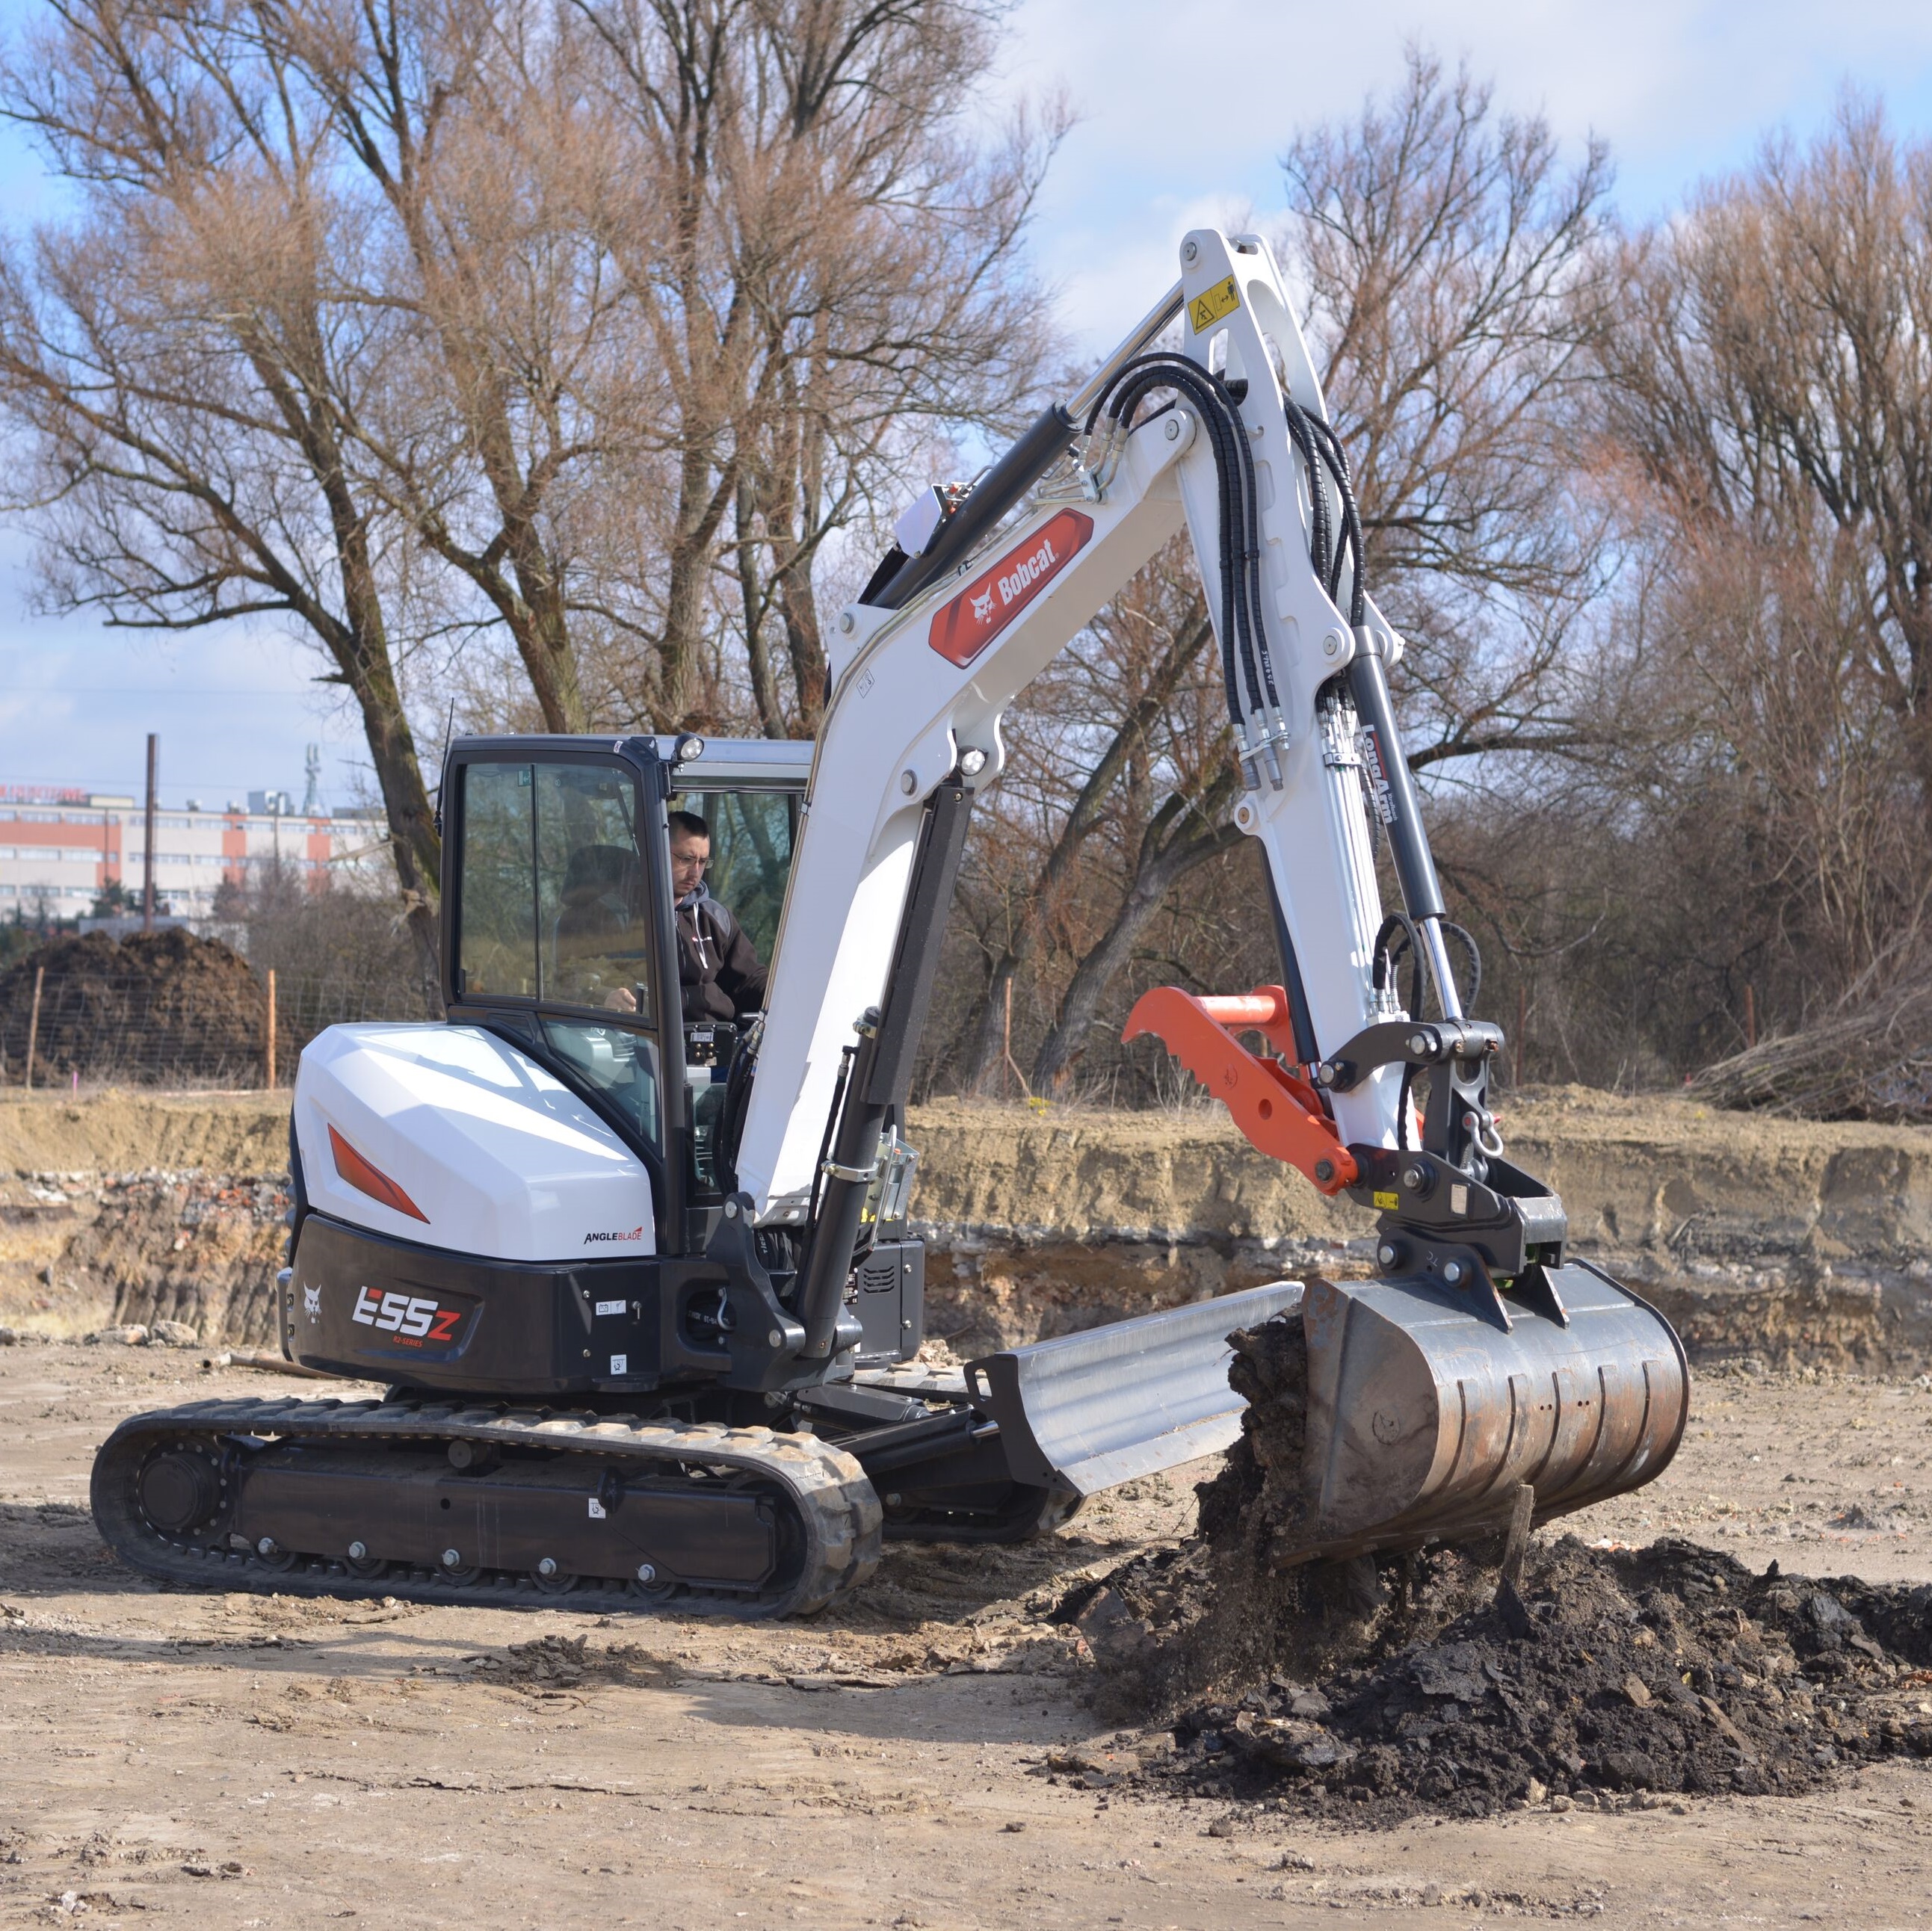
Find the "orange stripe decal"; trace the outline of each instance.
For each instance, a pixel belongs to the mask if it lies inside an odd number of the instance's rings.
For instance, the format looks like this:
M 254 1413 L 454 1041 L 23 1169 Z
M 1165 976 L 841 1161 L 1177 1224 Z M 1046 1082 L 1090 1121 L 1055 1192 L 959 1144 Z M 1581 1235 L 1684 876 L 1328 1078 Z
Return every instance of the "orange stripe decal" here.
M 428 1218 L 415 1204 L 402 1188 L 360 1155 L 331 1124 L 328 1129 L 332 1154 L 338 1173 L 344 1183 L 393 1210 L 428 1225 Z

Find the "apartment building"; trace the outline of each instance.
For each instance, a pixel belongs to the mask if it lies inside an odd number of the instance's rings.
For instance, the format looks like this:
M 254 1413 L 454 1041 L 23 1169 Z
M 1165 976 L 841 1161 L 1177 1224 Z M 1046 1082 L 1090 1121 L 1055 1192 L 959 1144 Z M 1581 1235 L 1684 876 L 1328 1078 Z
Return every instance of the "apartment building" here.
M 361 809 L 298 811 L 289 793 L 269 791 L 210 811 L 197 801 L 156 813 L 155 892 L 176 916 L 202 920 L 212 915 L 215 892 L 224 880 L 244 884 L 254 868 L 274 863 L 301 874 L 314 890 L 334 884 L 378 889 L 392 876 L 381 815 Z M 146 847 L 144 813 L 135 798 L 60 787 L 0 784 L 0 919 L 71 918 L 88 913 L 104 887 L 117 879 L 137 894 L 142 887 Z

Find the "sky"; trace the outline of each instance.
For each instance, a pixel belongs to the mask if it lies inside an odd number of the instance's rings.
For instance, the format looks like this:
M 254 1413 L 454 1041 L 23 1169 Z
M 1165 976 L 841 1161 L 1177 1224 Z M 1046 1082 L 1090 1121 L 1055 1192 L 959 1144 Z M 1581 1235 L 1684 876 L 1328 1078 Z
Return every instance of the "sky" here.
M 1033 235 L 1034 253 L 1075 344 L 1094 357 L 1106 351 L 1175 277 L 1178 238 L 1197 224 L 1268 223 L 1282 203 L 1277 157 L 1294 128 L 1358 115 L 1364 97 L 1399 82 L 1406 44 L 1418 42 L 1492 82 L 1504 109 L 1544 114 L 1573 154 L 1594 133 L 1610 144 L 1622 211 L 1639 219 L 1666 213 L 1696 179 L 1746 164 L 1767 133 L 1781 127 L 1802 138 L 1823 123 L 1846 85 L 1882 94 L 1901 132 L 1932 134 L 1932 7 L 1918 0 L 1842 0 L 1831 7 L 1771 0 L 1724 5 L 1567 0 L 1019 0 L 1006 61 L 990 85 L 1008 100 L 1064 89 L 1079 118 L 1049 176 Z M 33 613 L 32 556 L 20 533 L 0 526 L 0 784 L 56 783 L 121 793 L 140 790 L 147 731 L 160 733 L 161 797 L 219 804 L 257 788 L 303 791 L 304 745 L 320 744 L 327 802 L 359 802 L 370 790 L 356 718 L 316 685 L 315 650 L 266 626 L 166 637 Z M 47 201 L 35 157 L 0 129 L 0 220 L 16 228 Z M 30 16 L 34 0 L 0 0 L 0 28 Z M 434 754 L 435 721 L 418 721 Z

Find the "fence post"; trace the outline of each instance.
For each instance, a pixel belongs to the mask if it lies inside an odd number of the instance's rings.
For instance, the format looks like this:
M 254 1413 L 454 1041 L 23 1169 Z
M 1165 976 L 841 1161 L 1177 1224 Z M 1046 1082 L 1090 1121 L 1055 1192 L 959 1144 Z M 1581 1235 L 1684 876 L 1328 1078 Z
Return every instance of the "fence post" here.
M 277 1088 L 277 991 L 275 970 L 269 967 L 266 974 L 266 1024 L 265 1046 L 266 1087 L 272 1091 Z
M 45 969 L 44 966 L 37 966 L 31 1008 L 29 1030 L 25 1069 L 25 1087 L 29 1090 L 32 1088 L 38 1024 L 41 1002 Z

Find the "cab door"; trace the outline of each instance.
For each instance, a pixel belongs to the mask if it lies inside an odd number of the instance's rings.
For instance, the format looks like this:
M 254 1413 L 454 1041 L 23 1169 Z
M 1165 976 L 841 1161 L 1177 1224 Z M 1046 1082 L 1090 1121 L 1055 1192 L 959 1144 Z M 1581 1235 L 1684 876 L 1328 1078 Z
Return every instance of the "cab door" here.
M 534 738 L 459 740 L 452 748 L 444 787 L 443 964 L 446 1000 L 452 1021 L 481 1024 L 510 1038 L 585 1097 L 640 1155 L 651 1173 L 660 1253 L 682 1251 L 682 1159 L 670 1153 L 674 1132 L 682 1136 L 683 1054 L 675 1000 L 668 1008 L 663 988 L 676 982 L 663 834 L 663 783 L 652 745 L 635 740 L 620 751 L 587 750 L 580 740 Z

